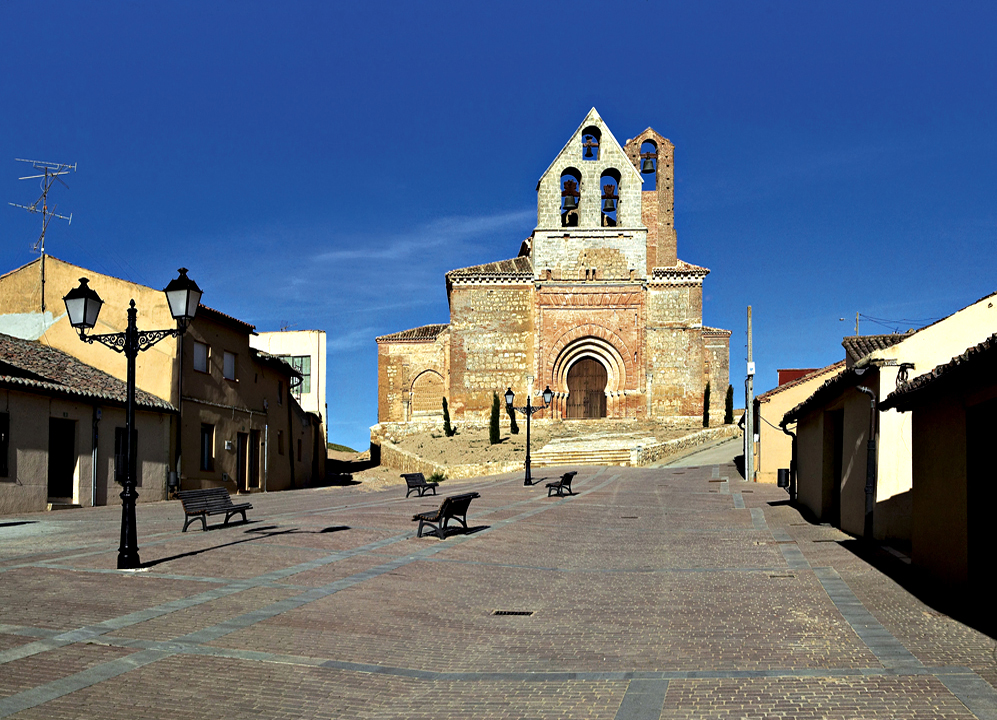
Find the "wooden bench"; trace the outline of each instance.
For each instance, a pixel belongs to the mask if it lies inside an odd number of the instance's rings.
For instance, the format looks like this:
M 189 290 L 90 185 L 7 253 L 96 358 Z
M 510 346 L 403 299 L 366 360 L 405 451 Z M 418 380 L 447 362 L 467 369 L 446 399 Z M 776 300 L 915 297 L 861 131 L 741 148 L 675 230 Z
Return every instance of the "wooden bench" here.
M 420 513 L 413 516 L 413 521 L 419 521 L 419 526 L 417 537 L 423 537 L 423 528 L 427 526 L 441 539 L 445 539 L 447 525 L 451 519 L 458 520 L 467 531 L 466 517 L 471 500 L 480 496 L 476 491 L 457 495 L 445 497 L 439 509 L 435 511 Z
M 436 496 L 436 489 L 440 483 L 434 482 L 427 483 L 425 479 L 424 474 L 420 473 L 409 473 L 401 475 L 406 481 L 408 489 L 406 495 L 406 499 L 413 492 L 417 492 L 419 497 L 422 497 L 430 488 Z
M 225 514 L 225 526 L 233 515 L 241 513 L 243 522 L 248 522 L 245 511 L 254 507 L 249 503 L 233 504 L 227 490 L 221 487 L 201 489 L 179 491 L 175 494 L 181 501 L 186 518 L 182 532 L 186 532 L 189 525 L 199 519 L 202 523 L 202 530 L 206 531 L 206 517 L 210 515 Z
M 571 489 L 571 485 L 573 478 L 577 473 L 577 471 L 571 471 L 563 475 L 559 481 L 545 484 L 548 489 L 548 498 L 555 492 L 563 498 L 565 490 L 570 496 L 574 494 Z

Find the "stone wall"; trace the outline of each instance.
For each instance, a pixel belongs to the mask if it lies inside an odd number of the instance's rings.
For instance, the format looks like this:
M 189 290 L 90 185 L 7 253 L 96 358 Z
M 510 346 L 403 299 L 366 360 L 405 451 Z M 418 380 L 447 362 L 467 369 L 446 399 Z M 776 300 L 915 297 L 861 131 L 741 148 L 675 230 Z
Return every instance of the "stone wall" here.
M 636 448 L 631 453 L 631 466 L 645 466 L 678 454 L 685 450 L 708 444 L 720 439 L 737 437 L 741 435 L 741 431 L 736 424 L 708 428 L 684 437 Z
M 466 417 L 486 419 L 491 409 L 493 392 L 501 395 L 509 386 L 518 394 L 527 392 L 528 376 L 534 376 L 534 346 L 533 285 L 496 284 L 454 284 L 451 295 L 450 395 L 452 419 Z
M 712 423 L 722 422 L 724 417 L 726 394 L 729 383 L 729 345 L 730 331 L 705 327 L 702 332 L 704 353 L 704 367 L 705 379 L 711 383 L 711 389 L 710 418 Z
M 400 422 L 413 419 L 412 396 L 413 386 L 418 378 L 425 373 L 434 373 L 440 376 L 444 389 L 448 384 L 448 357 L 450 334 L 445 331 L 434 339 L 425 341 L 383 341 L 378 343 L 378 422 Z M 440 416 L 442 419 L 442 392 L 439 401 Z

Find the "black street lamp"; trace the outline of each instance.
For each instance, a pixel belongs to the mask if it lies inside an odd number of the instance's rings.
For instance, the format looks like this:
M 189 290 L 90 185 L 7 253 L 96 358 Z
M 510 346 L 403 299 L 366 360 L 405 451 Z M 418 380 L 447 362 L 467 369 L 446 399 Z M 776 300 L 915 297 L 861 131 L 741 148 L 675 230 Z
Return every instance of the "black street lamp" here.
M 195 282 L 187 277 L 187 268 L 180 268 L 178 278 L 172 280 L 164 290 L 173 317 L 177 322 L 177 328 L 169 330 L 139 331 L 136 325 L 137 310 L 133 299 L 130 303 L 126 332 L 87 335 L 86 331 L 94 327 L 103 302 L 97 293 L 89 287 L 87 278 L 81 278 L 79 286 L 68 293 L 64 298 L 71 325 L 79 331 L 80 339 L 88 343 L 99 342 L 117 352 L 124 353 L 127 359 L 126 446 L 126 473 L 123 490 L 120 494 L 122 501 L 121 535 L 117 563 L 118 569 L 134 569 L 140 567 L 136 528 L 136 503 L 137 435 L 135 431 L 135 360 L 139 352 L 146 350 L 167 337 L 178 337 L 184 333 L 195 314 L 202 292 Z
M 504 395 L 507 407 L 513 410 L 520 412 L 526 416 L 527 435 L 527 440 L 525 464 L 525 476 L 524 485 L 529 486 L 533 484 L 531 473 L 530 440 L 530 419 L 533 414 L 548 407 L 552 400 L 553 394 L 548 385 L 543 392 L 542 397 L 544 402 L 544 406 L 533 406 L 529 394 L 527 397 L 527 404 L 523 407 L 513 407 L 514 393 L 510 387 Z

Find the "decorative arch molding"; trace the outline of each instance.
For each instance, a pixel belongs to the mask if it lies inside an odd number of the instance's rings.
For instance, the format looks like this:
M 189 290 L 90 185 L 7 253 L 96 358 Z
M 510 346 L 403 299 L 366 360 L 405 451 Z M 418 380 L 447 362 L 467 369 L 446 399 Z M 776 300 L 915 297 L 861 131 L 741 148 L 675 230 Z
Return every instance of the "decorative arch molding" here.
M 609 375 L 608 390 L 622 393 L 626 387 L 627 377 L 637 378 L 633 360 L 633 353 L 619 335 L 603 326 L 592 323 L 585 323 L 574 327 L 561 334 L 551 346 L 551 353 L 546 357 L 544 372 L 555 392 L 567 393 L 566 377 L 568 368 L 574 361 L 587 355 L 596 359 L 606 367 Z
M 444 379 L 441 373 L 433 369 L 426 369 L 417 374 L 413 379 L 409 387 L 409 394 L 411 406 L 409 415 L 434 415 L 442 412 L 442 399 L 446 392 Z

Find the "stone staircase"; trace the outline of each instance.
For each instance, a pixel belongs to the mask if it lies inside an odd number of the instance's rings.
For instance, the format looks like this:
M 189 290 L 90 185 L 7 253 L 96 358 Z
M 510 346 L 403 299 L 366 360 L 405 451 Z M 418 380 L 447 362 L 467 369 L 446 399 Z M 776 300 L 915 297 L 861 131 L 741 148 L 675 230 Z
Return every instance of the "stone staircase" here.
M 630 434 L 593 433 L 578 437 L 553 439 L 545 446 L 531 455 L 532 464 L 537 467 L 543 467 L 569 465 L 598 465 L 627 466 L 631 464 L 631 453 L 634 448 L 658 442 L 654 437 L 636 437 Z

